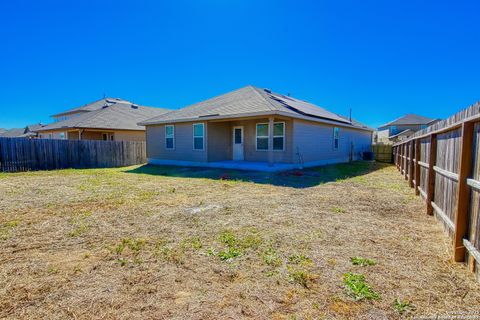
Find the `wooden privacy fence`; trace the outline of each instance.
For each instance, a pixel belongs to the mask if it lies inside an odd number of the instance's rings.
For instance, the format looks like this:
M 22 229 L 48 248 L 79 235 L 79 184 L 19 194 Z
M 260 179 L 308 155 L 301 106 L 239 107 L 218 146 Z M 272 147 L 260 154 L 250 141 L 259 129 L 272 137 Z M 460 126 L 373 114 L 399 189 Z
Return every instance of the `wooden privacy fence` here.
M 426 202 L 426 212 L 437 217 L 441 221 L 452 240 L 453 260 L 457 262 L 467 261 L 470 271 L 480 274 L 478 269 L 480 262 L 480 120 L 480 104 L 478 103 L 466 109 L 415 134 L 409 139 L 394 145 L 393 150 L 394 162 L 409 184 Z
M 392 145 L 380 144 L 374 144 L 376 145 L 372 145 L 372 152 L 374 153 L 374 157 L 376 161 L 390 163 L 394 162 L 393 161 L 392 154 L 393 150 L 393 146 Z
M 7 172 L 11 172 L 37 170 L 49 170 L 71 168 L 95 168 L 129 166 L 146 162 L 146 151 L 145 142 L 122 141 L 68 140 L 36 139 L 16 138 L 0 138 L 0 171 Z

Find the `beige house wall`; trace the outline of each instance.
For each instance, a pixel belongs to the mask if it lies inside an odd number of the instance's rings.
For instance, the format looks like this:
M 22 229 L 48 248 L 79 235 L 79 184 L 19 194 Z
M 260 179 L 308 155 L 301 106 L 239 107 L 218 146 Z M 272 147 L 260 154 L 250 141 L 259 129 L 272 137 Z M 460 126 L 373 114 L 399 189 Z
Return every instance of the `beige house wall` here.
M 173 124 L 175 133 L 175 145 L 174 149 L 165 149 L 165 124 L 147 126 L 147 157 L 152 159 L 197 162 L 232 160 L 233 127 L 238 126 L 243 126 L 244 131 L 244 160 L 256 162 L 268 162 L 268 151 L 260 151 L 256 150 L 256 123 L 268 123 L 268 118 L 218 122 L 212 122 L 204 121 L 205 127 L 205 151 L 193 150 L 193 124 L 200 122 L 177 123 Z M 275 122 L 285 122 L 285 147 L 283 151 L 274 151 L 274 162 L 291 163 L 293 160 L 293 151 L 292 120 L 275 119 Z

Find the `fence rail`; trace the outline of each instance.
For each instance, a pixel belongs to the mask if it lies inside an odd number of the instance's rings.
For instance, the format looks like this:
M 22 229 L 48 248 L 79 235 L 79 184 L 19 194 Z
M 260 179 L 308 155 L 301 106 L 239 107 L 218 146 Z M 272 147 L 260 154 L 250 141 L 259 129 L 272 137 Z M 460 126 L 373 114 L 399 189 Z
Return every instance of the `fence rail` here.
M 393 156 L 395 165 L 409 183 L 411 187 L 415 188 L 415 193 L 423 198 L 426 204 L 426 213 L 437 217 L 452 240 L 452 246 L 453 260 L 457 262 L 467 261 L 470 270 L 480 276 L 479 268 L 480 263 L 480 121 L 480 104 L 478 103 L 413 135 L 410 139 L 393 145 Z
M 0 138 L 0 171 L 6 172 L 64 169 L 69 168 L 98 168 L 126 166 L 144 163 L 146 162 L 146 151 L 145 142 L 121 141 L 69 140 L 35 139 L 16 138 Z

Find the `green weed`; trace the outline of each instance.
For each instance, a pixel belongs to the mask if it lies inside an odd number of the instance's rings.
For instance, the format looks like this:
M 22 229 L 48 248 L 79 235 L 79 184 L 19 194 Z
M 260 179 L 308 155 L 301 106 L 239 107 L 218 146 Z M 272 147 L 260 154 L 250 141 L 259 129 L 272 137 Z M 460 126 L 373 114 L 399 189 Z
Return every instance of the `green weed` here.
M 282 262 L 281 260 L 274 249 L 270 247 L 271 248 L 267 248 L 263 253 L 263 260 L 265 263 L 266 264 L 270 266 L 276 267 L 280 266 Z
M 346 210 L 340 207 L 334 207 L 331 209 L 333 213 L 346 213 Z
M 352 264 L 354 265 L 365 266 L 371 266 L 376 265 L 376 261 L 374 260 L 361 257 L 351 257 L 350 259 Z
M 300 265 L 298 264 L 304 265 L 311 264 L 312 262 L 312 260 L 308 257 L 302 254 L 303 255 L 299 255 L 295 254 L 288 257 L 289 264 L 290 263 Z
M 375 300 L 380 298 L 380 295 L 376 292 L 366 283 L 364 275 L 360 274 L 346 273 L 343 278 L 343 281 L 345 285 L 347 290 L 347 294 L 352 297 L 357 301 L 364 299 L 371 299 Z
M 408 301 L 403 301 L 398 298 L 396 299 L 395 299 L 393 303 L 393 308 L 400 314 L 404 314 L 402 313 L 409 312 L 415 310 L 415 306 Z
M 16 228 L 20 223 L 20 221 L 18 220 L 10 220 L 12 221 L 8 221 L 1 225 L 0 226 L 0 240 L 4 240 L 8 239 L 10 235 L 14 228 Z
M 300 285 L 308 289 L 311 282 L 317 278 L 317 276 L 304 269 L 300 269 L 289 267 L 288 270 L 288 278 L 289 282 L 295 283 Z

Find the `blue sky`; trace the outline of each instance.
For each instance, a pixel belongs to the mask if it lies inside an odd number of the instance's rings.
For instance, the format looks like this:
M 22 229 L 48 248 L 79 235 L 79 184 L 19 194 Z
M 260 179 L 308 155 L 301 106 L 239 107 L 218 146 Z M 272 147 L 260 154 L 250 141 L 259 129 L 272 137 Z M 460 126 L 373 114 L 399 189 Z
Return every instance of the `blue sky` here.
M 107 96 L 120 97 L 140 104 L 175 109 L 249 84 L 264 87 L 315 103 L 337 113 L 346 114 L 351 107 L 355 118 L 374 127 L 407 113 L 416 113 L 431 117 L 445 117 L 480 100 L 480 44 L 480 1 L 365 0 L 297 1 L 210 0 L 190 1 L 30 1 L 16 0 L 0 2 L 0 127 L 13 127 L 41 121 L 49 122 L 49 115 Z

